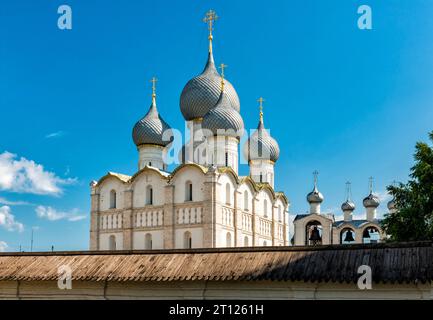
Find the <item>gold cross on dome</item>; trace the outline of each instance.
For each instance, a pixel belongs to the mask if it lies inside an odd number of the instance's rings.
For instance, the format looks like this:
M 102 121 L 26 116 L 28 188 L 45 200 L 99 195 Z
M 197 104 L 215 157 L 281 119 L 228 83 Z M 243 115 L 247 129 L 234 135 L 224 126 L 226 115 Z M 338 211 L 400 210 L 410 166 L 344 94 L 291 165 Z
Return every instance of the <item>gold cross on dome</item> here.
M 159 80 L 155 77 L 154 77 L 149 81 L 152 82 L 152 95 L 155 96 L 156 96 L 156 82 Z
M 225 68 L 229 67 L 223 63 L 221 63 L 219 67 L 221 70 L 221 75 L 223 79 L 225 75 L 224 72 Z
M 209 10 L 206 14 L 205 18 L 203 18 L 203 22 L 207 23 L 208 24 L 209 36 L 212 37 L 212 34 L 214 21 L 218 20 L 219 17 L 217 16 L 215 11 L 211 10 Z
M 219 68 L 221 69 L 221 92 L 225 91 L 224 90 L 225 83 L 224 80 L 224 70 L 228 66 L 223 63 L 221 63 Z
M 263 109 L 263 102 L 266 100 L 262 97 L 260 97 L 257 101 L 259 102 L 259 107 L 261 112 Z
M 260 97 L 257 101 L 259 102 L 260 117 L 262 120 L 263 114 L 263 102 L 266 100 L 262 98 L 264 97 Z

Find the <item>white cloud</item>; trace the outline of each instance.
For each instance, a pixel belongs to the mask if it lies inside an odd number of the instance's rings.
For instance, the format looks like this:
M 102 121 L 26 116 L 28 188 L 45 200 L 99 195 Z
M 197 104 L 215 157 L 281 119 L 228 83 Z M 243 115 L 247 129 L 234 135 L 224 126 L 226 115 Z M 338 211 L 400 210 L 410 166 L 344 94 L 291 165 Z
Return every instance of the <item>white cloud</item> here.
M 54 132 L 46 135 L 45 138 L 49 139 L 53 138 L 57 138 L 61 137 L 66 133 L 62 131 L 56 131 L 58 132 Z
M 74 209 L 69 212 L 67 212 L 59 211 L 49 206 L 48 207 L 44 206 L 38 206 L 35 210 L 38 217 L 40 218 L 50 220 L 48 221 L 67 220 L 73 222 L 85 219 L 87 217 L 84 215 L 80 215 L 78 209 Z
M 8 247 L 7 243 L 3 241 L 0 241 L 0 252 L 5 252 Z
M 389 191 L 381 191 L 374 194 L 379 198 L 379 199 L 382 205 L 383 203 L 385 204 L 392 199 L 392 195 L 387 192 Z
M 1 207 L 0 208 L 0 227 L 1 227 L 9 231 L 16 231 L 21 232 L 24 230 L 24 226 L 21 222 L 15 221 L 15 218 L 13 214 L 12 216 L 11 210 L 9 206 L 3 206 Z
M 7 198 L 0 197 L 0 204 L 11 206 L 27 205 L 31 205 L 33 204 L 26 201 L 12 201 L 5 199 Z
M 45 171 L 43 166 L 32 161 L 22 157 L 18 160 L 16 159 L 17 155 L 7 152 L 0 154 L 0 190 L 4 190 L 16 192 L 37 194 L 58 195 L 62 193 L 62 186 L 72 184 L 76 182 L 76 179 L 63 179 L 57 176 L 53 172 Z

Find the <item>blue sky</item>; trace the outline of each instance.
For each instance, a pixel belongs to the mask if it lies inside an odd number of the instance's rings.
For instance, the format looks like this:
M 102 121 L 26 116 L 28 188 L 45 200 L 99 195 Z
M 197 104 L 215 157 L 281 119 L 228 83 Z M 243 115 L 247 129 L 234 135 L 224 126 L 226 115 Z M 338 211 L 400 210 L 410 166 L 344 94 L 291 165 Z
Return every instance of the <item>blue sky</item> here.
M 285 192 L 291 200 L 291 213 L 304 213 L 308 207 L 304 196 L 312 189 L 312 171 L 319 170 L 319 187 L 325 197 L 324 209 L 337 211 L 344 199 L 345 181 L 351 180 L 357 215 L 363 213 L 362 198 L 368 194 L 368 177 L 375 177 L 375 190 L 381 194 L 393 180 L 406 181 L 412 162 L 415 141 L 427 140 L 427 133 L 433 129 L 433 41 L 432 0 L 378 1 L 373 0 L 297 1 L 115 1 L 89 0 L 47 1 L 9 1 L 2 3 L 0 14 L 0 162 L 3 166 L 0 188 L 0 244 L 7 243 L 7 250 L 29 249 L 31 229 L 35 227 L 34 250 L 49 250 L 53 244 L 57 250 L 87 249 L 89 224 L 89 182 L 111 171 L 133 174 L 137 166 L 137 153 L 131 138 L 132 125 L 147 111 L 150 101 L 150 77 L 158 76 L 158 107 L 165 120 L 174 128 L 184 129 L 184 122 L 179 109 L 179 97 L 185 83 L 203 69 L 207 53 L 207 28 L 201 20 L 208 9 L 213 8 L 220 17 L 214 32 L 214 53 L 216 62 L 228 64 L 226 75 L 236 88 L 241 101 L 241 113 L 247 128 L 256 127 L 258 119 L 257 97 L 265 97 L 265 124 L 280 144 L 281 155 L 276 167 L 276 188 Z M 57 8 L 63 4 L 71 5 L 73 15 L 73 30 L 57 29 Z M 363 4 L 371 5 L 373 17 L 373 30 L 359 30 L 357 8 Z M 5 170 L 15 170 L 19 178 L 7 180 Z M 241 174 L 247 174 L 246 165 L 240 168 Z M 383 202 L 379 210 L 384 211 L 387 205 Z

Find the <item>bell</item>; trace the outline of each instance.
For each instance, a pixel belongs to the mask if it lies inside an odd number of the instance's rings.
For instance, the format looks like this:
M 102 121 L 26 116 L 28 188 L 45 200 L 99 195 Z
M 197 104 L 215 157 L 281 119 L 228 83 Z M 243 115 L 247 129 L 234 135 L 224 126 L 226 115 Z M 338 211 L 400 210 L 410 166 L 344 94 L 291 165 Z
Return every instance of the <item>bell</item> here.
M 321 237 L 318 229 L 315 225 L 314 227 L 311 231 L 309 240 L 314 242 L 319 241 L 321 241 Z
M 370 235 L 368 230 L 366 229 L 363 233 L 363 238 L 370 238 Z
M 344 242 L 351 242 L 355 241 L 354 237 L 353 236 L 353 232 L 350 230 L 348 230 L 345 235 Z

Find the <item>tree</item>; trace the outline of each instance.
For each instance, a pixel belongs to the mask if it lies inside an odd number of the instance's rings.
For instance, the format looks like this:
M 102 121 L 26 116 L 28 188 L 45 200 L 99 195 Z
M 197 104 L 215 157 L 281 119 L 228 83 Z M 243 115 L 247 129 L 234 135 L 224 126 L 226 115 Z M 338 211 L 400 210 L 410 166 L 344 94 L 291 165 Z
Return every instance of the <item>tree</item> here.
M 386 233 L 390 236 L 390 241 L 412 241 L 433 240 L 433 147 L 423 142 L 417 142 L 414 156 L 415 164 L 411 169 L 410 179 L 406 184 L 400 183 L 395 186 L 388 186 L 387 189 L 394 198 L 396 205 L 397 211 L 394 213 L 387 214 L 382 222 L 382 227 Z M 428 134 L 432 143 L 433 141 L 433 131 Z

